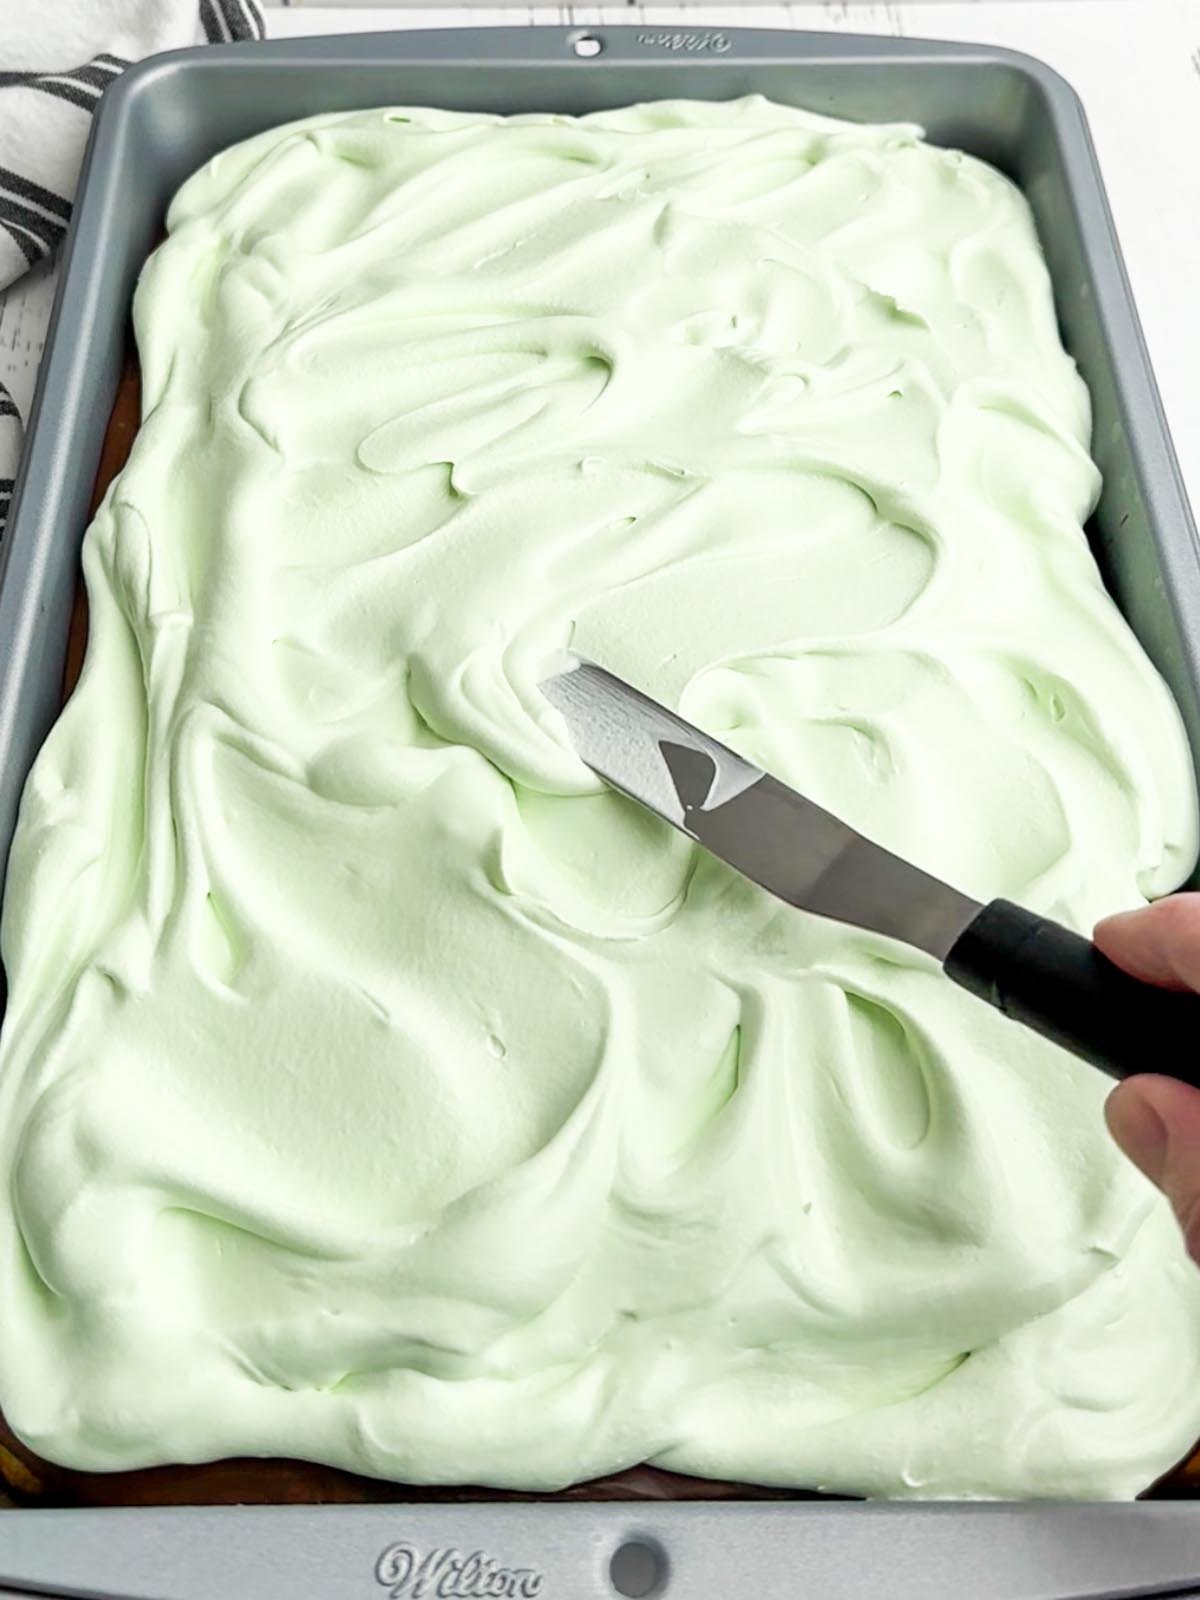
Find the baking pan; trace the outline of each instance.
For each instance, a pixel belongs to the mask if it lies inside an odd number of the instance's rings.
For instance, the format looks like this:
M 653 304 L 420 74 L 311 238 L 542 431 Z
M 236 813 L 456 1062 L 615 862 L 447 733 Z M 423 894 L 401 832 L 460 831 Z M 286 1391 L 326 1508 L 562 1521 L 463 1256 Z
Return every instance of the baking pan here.
M 1003 50 L 897 39 L 645 27 L 483 29 L 302 40 L 165 54 L 133 69 L 105 94 L 93 129 L 0 571 L 0 860 L 6 860 L 22 786 L 56 711 L 88 499 L 124 354 L 132 287 L 179 182 L 216 151 L 267 127 L 315 112 L 417 102 L 464 110 L 579 112 L 660 97 L 730 98 L 750 92 L 855 120 L 916 120 L 936 142 L 962 147 L 1008 171 L 1031 200 L 1055 284 L 1064 339 L 1092 389 L 1096 456 L 1106 484 L 1090 533 L 1107 583 L 1179 701 L 1193 750 L 1200 751 L 1200 555 L 1081 109 L 1071 89 L 1040 62 Z M 889 1600 L 1091 1600 L 1127 1594 L 1200 1594 L 1200 1509 L 1186 1501 L 1116 1505 L 927 1506 L 805 1502 L 471 1504 L 5 1511 L 0 1517 L 0 1580 L 28 1591 L 170 1600 L 224 1593 L 231 1600 L 275 1600 L 287 1596 L 561 1600 L 610 1595 L 712 1597 L 888 1595 Z

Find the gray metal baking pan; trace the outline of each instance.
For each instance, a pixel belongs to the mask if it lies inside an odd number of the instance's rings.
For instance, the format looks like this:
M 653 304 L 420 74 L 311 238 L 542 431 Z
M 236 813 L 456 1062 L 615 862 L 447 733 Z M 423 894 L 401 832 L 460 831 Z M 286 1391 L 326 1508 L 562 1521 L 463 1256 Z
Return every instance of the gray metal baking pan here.
M 661 97 L 727 98 L 752 92 L 852 119 L 920 121 L 934 140 L 969 150 L 1007 170 L 1031 199 L 1056 287 L 1063 335 L 1092 389 L 1096 454 L 1106 485 L 1090 534 L 1110 589 L 1178 697 L 1194 751 L 1200 753 L 1200 554 L 1080 104 L 1068 85 L 1038 61 L 1002 50 L 899 39 L 646 27 L 480 29 L 301 40 L 166 54 L 133 69 L 105 94 L 92 133 L 0 574 L 0 860 L 6 860 L 21 790 L 35 754 L 57 712 L 71 605 L 90 491 L 123 357 L 132 288 L 177 184 L 218 149 L 275 124 L 317 111 L 414 102 L 464 109 L 577 112 Z M 790 1502 L 477 1504 L 4 1511 L 0 1516 L 0 1583 L 27 1592 L 165 1600 L 269 1600 L 511 1596 L 552 1600 L 619 1595 L 732 1600 L 791 1595 L 813 1600 L 1093 1600 L 1124 1595 L 1200 1595 L 1200 1507 L 1182 1500 L 1118 1505 L 925 1506 Z

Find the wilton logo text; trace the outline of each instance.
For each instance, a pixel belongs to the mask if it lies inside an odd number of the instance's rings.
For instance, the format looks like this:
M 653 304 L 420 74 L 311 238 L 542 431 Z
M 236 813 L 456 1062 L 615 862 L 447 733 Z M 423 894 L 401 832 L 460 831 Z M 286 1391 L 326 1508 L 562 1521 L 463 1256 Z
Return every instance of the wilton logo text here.
M 543 1592 L 544 1576 L 533 1568 L 505 1568 L 480 1549 L 466 1554 L 452 1547 L 435 1548 L 423 1554 L 408 1542 L 398 1542 L 386 1548 L 375 1563 L 376 1581 L 389 1590 L 390 1600 L 535 1600 Z
M 732 48 L 732 42 L 727 35 L 716 32 L 688 32 L 657 31 L 639 33 L 636 40 L 639 44 L 672 51 L 726 53 Z

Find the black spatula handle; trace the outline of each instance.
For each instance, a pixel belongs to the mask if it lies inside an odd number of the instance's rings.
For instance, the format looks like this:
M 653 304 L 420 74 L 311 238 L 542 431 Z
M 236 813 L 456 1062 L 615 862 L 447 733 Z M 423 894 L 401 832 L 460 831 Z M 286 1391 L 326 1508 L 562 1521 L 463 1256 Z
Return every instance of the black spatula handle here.
M 945 971 L 955 982 L 1008 1015 L 1118 1079 L 1146 1071 L 1162 1073 L 1200 1087 L 1200 995 L 1163 989 L 1135 979 L 1110 962 L 1092 943 L 1052 921 L 1001 899 L 987 904 L 956 942 L 945 961 Z

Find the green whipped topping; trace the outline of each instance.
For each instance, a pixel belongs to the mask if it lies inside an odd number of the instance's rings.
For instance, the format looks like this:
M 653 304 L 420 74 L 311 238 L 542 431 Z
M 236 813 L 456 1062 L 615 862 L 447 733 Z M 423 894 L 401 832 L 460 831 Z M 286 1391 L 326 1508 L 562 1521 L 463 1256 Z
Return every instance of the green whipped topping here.
M 1006 895 L 1078 926 L 1179 885 L 1196 856 L 1196 792 L 1176 708 L 1101 585 L 1081 527 L 1097 495 L 1086 390 L 1058 340 L 1049 283 L 1025 201 L 997 171 L 900 126 L 854 126 L 752 99 L 506 119 L 417 109 L 316 117 L 225 151 L 182 188 L 136 296 L 145 421 L 84 545 L 92 629 L 83 678 L 30 775 L 7 885 L 2 952 L 11 986 L 0 1068 L 0 1404 L 17 1433 L 48 1458 L 92 1470 L 247 1453 L 307 1457 L 395 1479 L 554 1488 L 646 1460 L 687 1472 L 891 1496 L 1132 1496 L 1200 1435 L 1200 1286 L 1166 1208 L 1107 1140 L 1101 1077 L 967 998 L 914 951 L 787 910 L 591 779 L 536 684 L 566 645 L 600 660 L 889 846 L 976 896 Z

